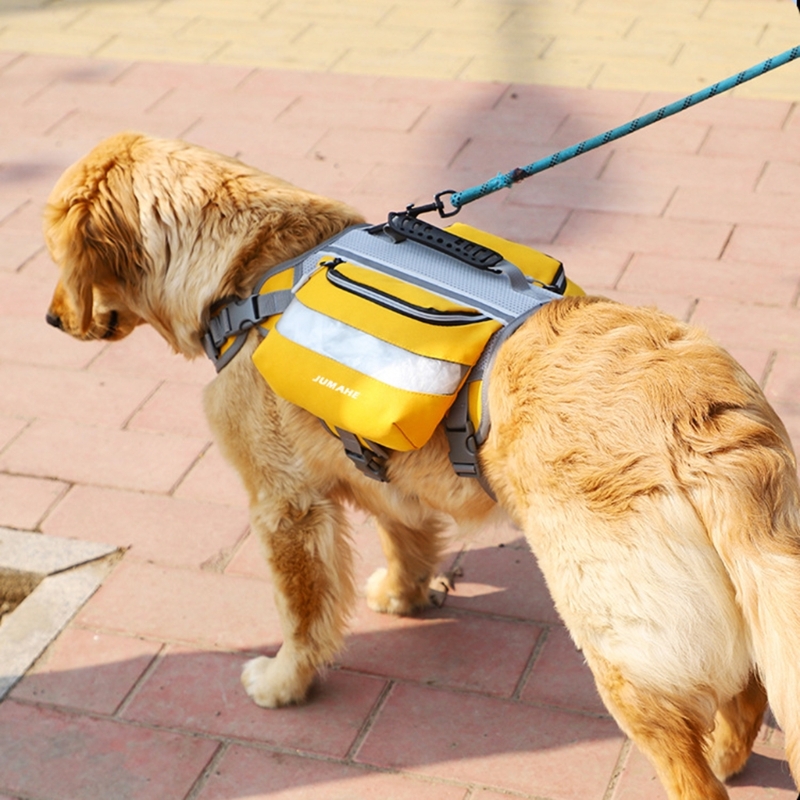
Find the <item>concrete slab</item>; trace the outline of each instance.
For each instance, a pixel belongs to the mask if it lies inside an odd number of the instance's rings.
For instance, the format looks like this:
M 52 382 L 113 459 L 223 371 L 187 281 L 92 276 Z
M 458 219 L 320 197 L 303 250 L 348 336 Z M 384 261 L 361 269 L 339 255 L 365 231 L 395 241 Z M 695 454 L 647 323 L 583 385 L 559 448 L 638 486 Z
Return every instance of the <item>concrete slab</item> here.
M 14 611 L 4 616 L 0 625 L 0 700 L 4 697 L 97 589 L 112 568 L 118 549 L 113 546 L 51 537 L 36 533 L 0 528 L 0 590 L 5 577 L 26 576 L 37 585 Z

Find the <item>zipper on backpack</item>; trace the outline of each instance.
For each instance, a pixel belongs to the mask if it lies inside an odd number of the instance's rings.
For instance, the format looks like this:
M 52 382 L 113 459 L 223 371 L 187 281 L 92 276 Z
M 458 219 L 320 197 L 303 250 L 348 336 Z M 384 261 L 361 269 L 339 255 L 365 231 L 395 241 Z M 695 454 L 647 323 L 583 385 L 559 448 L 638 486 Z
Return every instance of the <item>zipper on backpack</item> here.
M 394 312 L 429 324 L 446 326 L 450 325 L 454 326 L 490 320 L 492 318 L 479 311 L 462 311 L 458 312 L 444 311 L 429 307 L 425 308 L 400 299 L 348 277 L 335 269 L 339 264 L 346 263 L 343 259 L 336 258 L 331 261 L 321 262 L 320 266 L 327 267 L 326 275 L 329 282 L 335 287 L 353 294 Z

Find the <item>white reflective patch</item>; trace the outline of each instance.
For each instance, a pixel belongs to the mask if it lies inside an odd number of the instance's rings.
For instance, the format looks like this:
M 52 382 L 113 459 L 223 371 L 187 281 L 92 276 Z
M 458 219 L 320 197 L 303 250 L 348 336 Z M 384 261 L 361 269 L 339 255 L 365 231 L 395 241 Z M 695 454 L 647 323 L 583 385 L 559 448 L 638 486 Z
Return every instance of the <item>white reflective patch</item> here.
M 450 395 L 457 390 L 467 370 L 463 365 L 422 356 L 378 339 L 347 324 L 310 309 L 295 299 L 278 320 L 277 329 L 286 339 L 329 358 L 363 374 L 399 389 L 429 394 Z

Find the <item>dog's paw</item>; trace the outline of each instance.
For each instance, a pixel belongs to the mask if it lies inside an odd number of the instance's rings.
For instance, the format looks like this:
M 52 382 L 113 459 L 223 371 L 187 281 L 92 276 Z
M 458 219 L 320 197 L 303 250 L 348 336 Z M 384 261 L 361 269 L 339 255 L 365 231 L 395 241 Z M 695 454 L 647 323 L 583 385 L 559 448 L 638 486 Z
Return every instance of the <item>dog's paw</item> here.
M 241 681 L 247 693 L 257 705 L 268 708 L 275 708 L 303 701 L 314 675 L 302 675 L 294 663 L 289 663 L 289 659 L 282 659 L 279 654 L 275 658 L 259 657 L 248 661 L 242 670 Z
M 369 608 L 380 613 L 389 613 L 399 615 L 411 615 L 427 607 L 430 601 L 428 594 L 427 582 L 414 585 L 404 592 L 395 587 L 390 586 L 387 568 L 379 568 L 368 579 L 366 587 L 366 597 Z

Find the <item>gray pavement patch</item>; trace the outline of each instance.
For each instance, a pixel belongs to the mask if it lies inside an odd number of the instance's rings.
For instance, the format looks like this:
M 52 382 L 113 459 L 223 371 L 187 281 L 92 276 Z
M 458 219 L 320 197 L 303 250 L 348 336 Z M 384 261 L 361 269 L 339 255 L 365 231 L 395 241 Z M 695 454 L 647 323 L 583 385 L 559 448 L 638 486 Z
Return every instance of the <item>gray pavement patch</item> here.
M 26 587 L 31 592 L 9 613 L 5 614 L 0 622 L 0 700 L 4 697 L 97 589 L 113 567 L 118 548 L 111 545 L 58 538 L 36 533 L 0 528 L 0 593 L 5 583 L 9 588 L 9 601 L 18 602 L 14 596 Z

